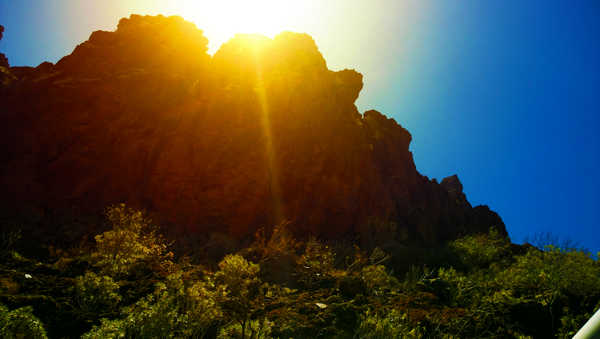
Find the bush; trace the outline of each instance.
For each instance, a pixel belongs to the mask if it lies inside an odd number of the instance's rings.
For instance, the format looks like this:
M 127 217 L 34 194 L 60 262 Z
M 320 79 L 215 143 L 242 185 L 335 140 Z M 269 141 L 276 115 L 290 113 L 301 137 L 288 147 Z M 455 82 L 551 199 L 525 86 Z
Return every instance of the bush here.
M 296 241 L 287 227 L 288 222 L 283 222 L 274 228 L 269 236 L 264 229 L 258 230 L 255 235 L 255 241 L 250 248 L 246 251 L 245 256 L 256 260 L 260 266 L 261 279 L 268 282 L 286 285 L 294 285 L 294 274 L 298 258 L 297 251 L 301 244 Z
M 384 290 L 390 290 L 395 288 L 399 286 L 399 283 L 395 277 L 391 276 L 383 265 L 368 265 L 363 268 L 360 275 L 368 290 L 373 294 L 377 294 Z
M 294 255 L 300 245 L 298 241 L 297 242 L 288 228 L 290 222 L 283 222 L 274 227 L 270 235 L 268 237 L 264 228 L 258 230 L 255 235 L 255 241 L 252 247 L 261 259 L 272 257 L 276 257 Z
M 75 288 L 76 300 L 80 309 L 84 314 L 88 314 L 92 316 L 101 317 L 116 311 L 121 298 L 119 294 L 119 285 L 113 281 L 112 277 L 106 276 L 99 276 L 92 272 L 87 272 L 84 276 L 80 276 L 75 279 Z
M 15 249 L 16 245 L 21 238 L 21 229 L 15 229 L 13 230 L 7 230 L 0 232 L 0 258 L 3 259 L 9 257 L 11 252 Z
M 111 320 L 103 318 L 99 326 L 94 326 L 91 331 L 86 333 L 81 336 L 82 339 L 103 339 L 124 338 L 127 332 L 126 327 L 127 321 L 118 319 L 116 320 Z
M 536 248 L 530 248 L 525 255 L 517 256 L 515 264 L 497 276 L 498 283 L 512 291 L 526 302 L 537 304 L 548 313 L 551 319 L 550 329 L 554 330 L 558 328 L 561 314 L 571 315 L 564 322 L 578 321 L 582 327 L 584 321 L 572 315 L 593 312 L 593 308 L 600 300 L 600 265 L 589 254 L 579 251 L 565 251 L 549 246 L 546 251 L 541 251 Z
M 10 311 L 5 306 L 0 304 L 0 337 L 8 339 L 17 338 L 23 338 L 40 339 L 47 338 L 46 332 L 40 320 L 32 314 L 34 308 L 30 307 L 25 307 Z
M 244 329 L 240 323 L 232 323 L 227 326 L 222 328 L 217 338 L 221 339 L 230 338 L 245 338 L 246 333 L 248 333 L 248 337 L 254 339 L 262 339 L 273 338 L 270 336 L 274 323 L 265 318 L 261 319 L 252 320 L 248 321 Z
M 156 231 L 150 220 L 141 212 L 128 208 L 122 204 L 110 207 L 106 211 L 106 217 L 112 225 L 112 229 L 95 237 L 96 243 L 96 249 L 91 255 L 96 267 L 100 267 L 101 273 L 114 277 L 119 277 L 129 274 L 133 268 L 144 261 L 160 271 L 164 267 L 173 264 L 169 261 L 173 254 L 167 251 L 167 245 L 164 240 Z
M 480 234 L 470 235 L 454 241 L 449 246 L 459 258 L 462 264 L 465 269 L 487 268 L 491 263 L 499 263 L 505 257 L 510 256 L 510 242 L 508 238 L 502 236 L 496 229 L 492 228 L 488 234 Z
M 175 338 L 186 337 L 201 338 L 206 337 L 209 332 L 215 332 L 222 314 L 216 303 L 214 288 L 207 282 L 196 282 L 191 286 L 186 288 L 182 279 L 181 272 L 168 276 L 166 283 L 157 283 L 154 293 L 143 298 L 133 305 L 123 309 L 124 319 L 109 320 L 103 319 L 100 326 L 96 326 L 82 338 L 118 338 L 122 337 L 143 338 Z
M 328 286 L 328 282 L 332 281 L 331 274 L 334 268 L 334 261 L 335 257 L 333 251 L 327 246 L 313 238 L 308 241 L 303 255 L 299 259 L 299 263 L 298 281 L 307 288 L 311 289 Z
M 516 263 L 498 277 L 502 283 L 509 286 L 520 294 L 535 295 L 534 299 L 544 305 L 550 305 L 561 297 L 572 296 L 580 297 L 583 302 L 591 302 L 595 304 L 600 296 L 600 265 L 587 254 L 582 252 L 565 252 L 555 248 L 551 248 L 547 251 L 540 251 L 536 249 L 530 249 L 525 255 L 516 257 Z
M 362 317 L 360 324 L 355 337 L 369 339 L 393 339 L 397 338 L 401 339 L 408 338 L 420 338 L 424 337 L 425 331 L 421 326 L 411 323 L 407 314 L 401 313 L 395 310 L 392 310 L 383 315 L 370 311 L 365 312 Z

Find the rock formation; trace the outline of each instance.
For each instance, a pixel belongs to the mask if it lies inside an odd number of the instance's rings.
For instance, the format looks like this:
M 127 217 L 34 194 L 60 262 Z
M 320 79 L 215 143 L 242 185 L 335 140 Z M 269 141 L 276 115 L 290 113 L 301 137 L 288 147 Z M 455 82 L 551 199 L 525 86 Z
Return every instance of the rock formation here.
M 392 229 L 392 236 L 431 245 L 467 233 L 485 231 L 493 225 L 506 234 L 501 218 L 486 207 L 470 207 L 456 175 L 438 183 L 417 173 L 410 150 L 411 134 L 391 119 L 374 110 L 360 114 L 354 104 L 363 85 L 361 74 L 353 70 L 331 71 L 310 35 L 285 32 L 272 39 L 253 35 L 237 35 L 210 57 L 207 52 L 207 40 L 195 26 L 178 17 L 133 16 L 121 20 L 115 32 L 98 31 L 55 65 L 46 62 L 35 68 L 9 68 L 11 80 L 0 87 L 0 184 L 3 188 L 3 204 L 14 208 L 69 209 L 92 212 L 119 201 L 154 212 L 163 223 L 200 232 L 226 231 L 237 237 L 249 236 L 259 227 L 289 220 L 295 232 L 328 237 L 359 235 L 364 239 L 381 228 Z
M 9 65 L 8 60 L 4 54 L 0 53 L 0 67 L 9 67 Z M 4 28 L 1 24 L 0 26 L 0 40 L 1 40 L 3 36 Z

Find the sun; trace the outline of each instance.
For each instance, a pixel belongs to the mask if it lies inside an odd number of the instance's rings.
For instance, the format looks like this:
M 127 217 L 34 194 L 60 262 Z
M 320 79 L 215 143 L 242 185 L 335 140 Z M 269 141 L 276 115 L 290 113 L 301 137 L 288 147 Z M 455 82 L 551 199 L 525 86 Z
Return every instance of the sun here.
M 196 1 L 190 0 L 188 1 L 174 1 L 172 10 L 179 13 L 184 18 L 195 23 L 198 28 L 202 29 L 209 40 L 209 52 L 214 53 L 217 48 L 237 33 L 249 33 L 260 34 L 271 37 L 285 30 L 294 30 L 302 20 L 303 16 L 310 10 L 303 1 L 245 0 Z

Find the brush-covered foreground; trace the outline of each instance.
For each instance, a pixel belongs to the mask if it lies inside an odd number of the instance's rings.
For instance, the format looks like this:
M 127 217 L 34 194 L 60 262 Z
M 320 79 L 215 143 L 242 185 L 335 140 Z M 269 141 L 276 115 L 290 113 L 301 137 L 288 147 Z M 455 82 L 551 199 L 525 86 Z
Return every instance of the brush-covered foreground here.
M 406 248 L 405 253 L 386 253 L 377 247 L 369 251 L 362 250 L 351 243 L 323 243 L 316 239 L 296 240 L 283 225 L 258 233 L 251 245 L 233 253 L 215 250 L 216 241 L 201 248 L 168 242 L 144 214 L 121 205 L 108 208 L 106 214 L 108 228 L 90 241 L 63 248 L 47 245 L 47 255 L 27 257 L 19 250 L 27 236 L 14 229 L 3 232 L 1 241 L 0 292 L 0 338 L 82 337 L 87 338 L 444 338 L 526 338 L 571 337 L 600 305 L 600 263 L 585 252 L 551 247 L 541 250 L 532 246 L 516 246 L 492 229 L 488 234 L 472 235 L 456 240 L 441 248 Z

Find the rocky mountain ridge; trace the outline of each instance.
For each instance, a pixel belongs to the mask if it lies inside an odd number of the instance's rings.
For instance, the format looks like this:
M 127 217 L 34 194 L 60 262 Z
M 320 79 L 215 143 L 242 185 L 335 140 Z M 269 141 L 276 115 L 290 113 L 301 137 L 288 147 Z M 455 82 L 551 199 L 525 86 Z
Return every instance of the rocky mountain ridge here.
M 178 17 L 132 15 L 121 20 L 115 32 L 97 31 L 56 64 L 43 63 L 37 67 L 9 67 L 8 61 L 0 65 L 0 184 L 4 188 L 3 203 L 8 209 L 61 210 L 75 209 L 88 214 L 120 201 L 152 212 L 164 223 L 195 232 L 223 232 L 238 237 L 250 236 L 259 228 L 288 220 L 294 232 L 325 237 L 358 236 L 364 244 L 410 241 L 429 245 L 495 227 L 506 236 L 506 229 L 499 216 L 486 206 L 471 207 L 456 176 L 451 176 L 439 183 L 417 173 L 409 147 L 412 135 L 395 121 L 374 110 L 359 113 L 354 103 L 363 85 L 361 74 L 353 70 L 330 71 L 311 36 L 286 31 L 273 39 L 252 35 L 238 35 L 222 46 L 212 57 L 207 54 L 207 40 L 196 26 Z

